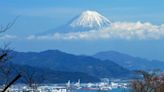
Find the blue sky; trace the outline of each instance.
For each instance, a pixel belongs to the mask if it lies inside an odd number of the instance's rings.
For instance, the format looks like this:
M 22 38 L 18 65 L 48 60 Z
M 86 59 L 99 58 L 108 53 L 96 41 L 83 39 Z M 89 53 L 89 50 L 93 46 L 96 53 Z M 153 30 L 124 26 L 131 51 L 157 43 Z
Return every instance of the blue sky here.
M 93 0 L 37 0 L 1 0 L 0 3 L 0 24 L 4 25 L 13 20 L 16 16 L 20 15 L 20 16 L 16 23 L 7 33 L 8 34 L 23 36 L 40 33 L 57 27 L 66 23 L 74 17 L 81 13 L 82 11 L 89 10 L 94 10 L 99 12 L 110 20 L 115 21 L 137 22 L 137 21 L 153 23 L 151 24 L 156 25 L 160 25 L 164 23 L 164 11 L 163 13 L 164 5 L 164 0 Z M 12 42 L 11 46 L 17 50 L 22 51 L 39 51 L 49 49 L 59 49 L 67 52 L 79 54 L 92 54 L 101 51 L 114 50 L 129 54 L 131 55 L 143 57 L 151 59 L 159 59 L 164 61 L 164 59 L 162 56 L 164 52 L 162 52 L 164 45 L 163 39 L 155 40 L 126 40 L 122 39 L 120 40 L 102 40 L 86 41 L 82 40 L 70 41 L 38 41 L 32 40 L 34 41 L 20 40 L 3 40 L 6 42 Z
M 163 6 L 164 1 L 160 0 L 156 1 L 157 0 L 100 0 L 93 0 L 95 1 L 87 0 L 36 0 L 1 0 L 0 3 L 0 9 L 2 13 L 0 15 L 1 15 L 0 24 L 4 24 L 11 21 L 15 16 L 20 15 L 21 15 L 17 23 L 13 28 L 17 31 L 12 31 L 15 33 L 19 33 L 24 34 L 36 32 L 45 31 L 51 28 L 57 27 L 58 26 L 64 24 L 72 18 L 77 15 L 81 12 L 89 9 L 90 10 L 95 10 L 100 12 L 105 16 L 114 21 L 139 21 L 137 20 L 144 21 L 148 21 L 154 23 L 163 23 L 164 19 L 164 11 L 163 13 L 164 4 Z

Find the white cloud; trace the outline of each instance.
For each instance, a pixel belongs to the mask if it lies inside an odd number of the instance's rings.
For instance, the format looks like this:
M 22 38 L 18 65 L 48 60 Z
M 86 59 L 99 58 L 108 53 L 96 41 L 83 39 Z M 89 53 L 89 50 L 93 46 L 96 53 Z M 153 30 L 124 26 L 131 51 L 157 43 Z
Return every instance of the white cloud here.
M 104 30 L 110 33 L 112 33 L 112 37 L 115 38 L 131 39 L 133 38 L 134 39 L 159 39 L 164 37 L 164 24 L 160 25 L 154 25 L 150 23 L 146 22 L 147 23 L 135 22 L 137 23 L 123 22 L 116 22 L 112 24 L 111 28 Z
M 105 39 L 137 39 L 141 40 L 152 39 L 157 39 L 164 38 L 164 24 L 160 25 L 154 25 L 148 22 L 144 23 L 138 22 L 133 23 L 131 22 L 114 22 L 116 23 L 112 23 L 110 27 L 103 30 L 102 30 L 97 31 L 93 30 L 85 32 L 80 32 L 62 33 L 55 33 L 52 35 L 44 35 L 40 36 L 32 35 L 27 37 L 27 39 L 32 40 L 32 39 L 43 40 L 88 40 Z
M 4 34 L 5 35 L 0 35 L 0 40 L 9 40 L 18 38 L 18 37 L 14 35 Z

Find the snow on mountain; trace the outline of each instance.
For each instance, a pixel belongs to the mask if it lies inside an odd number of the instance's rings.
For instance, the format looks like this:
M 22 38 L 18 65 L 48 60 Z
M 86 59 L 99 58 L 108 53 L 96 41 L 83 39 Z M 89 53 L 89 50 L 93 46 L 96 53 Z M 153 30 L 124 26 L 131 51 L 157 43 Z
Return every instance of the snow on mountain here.
M 82 11 L 81 15 L 74 19 L 70 25 L 72 27 L 81 27 L 88 28 L 99 29 L 110 26 L 111 22 L 111 21 L 108 20 L 108 19 L 97 12 L 95 11 L 88 11 L 90 10 L 83 12 Z
M 87 11 L 82 12 L 80 15 L 75 17 L 70 21 L 64 25 L 61 26 L 55 29 L 52 29 L 46 32 L 46 34 L 61 33 L 77 32 L 83 32 L 92 30 L 96 30 L 97 31 L 110 26 L 111 25 L 111 21 L 109 20 L 108 19 L 97 12 L 95 11 L 91 11 L 87 10 Z

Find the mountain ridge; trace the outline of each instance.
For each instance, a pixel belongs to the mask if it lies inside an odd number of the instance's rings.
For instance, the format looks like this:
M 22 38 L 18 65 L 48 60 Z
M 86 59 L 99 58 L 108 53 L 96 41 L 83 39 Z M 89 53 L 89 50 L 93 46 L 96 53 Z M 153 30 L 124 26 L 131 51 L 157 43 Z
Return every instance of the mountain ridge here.
M 126 68 L 130 70 L 146 70 L 159 69 L 163 70 L 164 68 L 164 62 L 156 60 L 149 60 L 144 58 L 136 57 L 126 54 L 115 51 L 103 51 L 105 52 L 100 52 L 95 54 L 94 56 L 93 54 L 93 57 L 103 60 L 111 60 L 120 65 L 121 65 Z
M 48 51 L 44 51 L 36 53 L 29 53 L 13 52 L 10 54 L 14 55 L 14 58 L 10 61 L 16 64 L 22 65 L 26 65 L 34 67 L 43 68 L 48 68 L 52 70 L 60 71 L 75 72 L 79 72 L 86 73 L 92 76 L 95 76 L 99 78 L 106 77 L 128 77 L 128 73 L 130 76 L 131 72 L 130 71 L 113 62 L 114 61 L 104 60 L 100 60 L 93 57 L 81 55 L 75 55 L 67 53 L 57 50 L 46 50 Z

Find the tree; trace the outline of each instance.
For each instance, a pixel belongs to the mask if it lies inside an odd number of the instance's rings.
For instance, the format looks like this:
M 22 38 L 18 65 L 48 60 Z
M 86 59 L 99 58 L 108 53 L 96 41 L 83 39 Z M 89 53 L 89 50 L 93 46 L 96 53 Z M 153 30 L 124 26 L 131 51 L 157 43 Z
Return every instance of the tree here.
M 39 73 L 36 71 L 34 70 L 36 69 L 31 69 L 28 67 L 29 68 L 24 67 L 22 70 L 21 68 L 22 72 L 21 71 L 22 78 L 22 82 L 26 84 L 27 84 L 28 87 L 35 92 L 37 92 L 38 88 L 38 86 L 41 86 L 39 85 L 45 81 L 45 75 L 43 73 Z
M 6 85 L 10 83 L 8 82 L 10 82 L 12 77 L 14 76 L 12 76 L 13 72 L 13 69 L 12 65 L 8 64 L 5 65 L 0 67 L 0 79 L 2 83 L 3 81 L 3 85 Z
M 12 74 L 14 69 L 12 65 L 7 62 L 7 60 L 8 62 L 11 58 L 9 54 L 10 50 L 8 47 L 8 44 L 5 44 L 3 48 L 0 48 L 0 56 L 1 54 L 0 59 L 0 77 L 1 83 L 3 80 L 3 85 L 7 85 L 11 80 L 11 77 L 13 77 Z
M 0 48 L 0 63 L 4 63 L 9 60 L 9 53 L 10 49 L 8 47 L 9 44 L 5 44 L 3 48 Z M 7 24 L 6 26 L 0 25 L 0 33 L 3 33 L 10 29 L 15 23 L 17 19 L 19 16 L 17 16 L 12 22 Z
M 131 82 L 132 92 L 164 92 L 164 74 L 158 71 L 153 71 L 149 72 L 143 71 L 137 71 L 138 74 L 140 74 L 142 78 L 138 79 L 136 79 Z
M 4 25 L 0 25 L 0 33 L 6 32 L 8 30 L 14 25 L 16 21 L 19 17 L 18 15 L 12 22 L 7 24 L 8 25 L 2 26 Z
M 39 84 L 43 82 L 45 78 L 43 75 L 44 74 L 40 74 L 38 75 L 38 74 L 35 70 L 25 69 L 19 69 L 14 66 L 11 66 L 13 65 L 7 62 L 8 61 L 13 58 L 11 57 L 10 52 L 11 51 L 13 51 L 7 46 L 10 44 L 5 44 L 3 48 L 0 48 L 0 81 L 2 81 L 4 85 L 4 90 L 1 92 L 5 92 L 9 86 L 13 84 L 15 81 L 21 77 L 23 77 L 22 79 L 24 83 L 28 85 L 29 87 L 33 89 L 33 91 L 37 91 L 36 90 L 39 85 Z M 15 23 L 17 19 L 20 16 L 17 16 L 12 22 L 7 24 L 6 26 L 0 25 L 0 34 L 5 32 L 11 28 Z M 36 79 L 36 76 L 39 76 L 40 76 L 40 77 Z M 13 77 L 14 75 L 18 75 L 14 78 Z
M 5 82 L 3 83 L 4 85 L 4 90 L 1 91 L 4 92 L 5 92 L 9 86 L 13 84 L 15 81 L 21 77 L 21 76 L 19 73 L 15 78 L 11 78 L 13 77 L 12 74 L 13 68 L 6 62 L 9 61 L 10 58 L 9 51 L 12 51 L 8 48 L 8 44 L 7 46 L 5 43 L 4 48 L 0 48 L 0 73 L 1 77 L 0 75 L 1 81 L 1 82 Z M 13 26 L 16 21 L 18 17 L 16 17 L 12 22 L 7 24 L 6 26 L 0 25 L 0 33 L 1 33 L 5 32 Z
M 10 58 L 9 51 L 11 50 L 8 48 L 8 44 L 5 44 L 4 46 L 0 48 L 0 77 L 1 83 L 2 81 L 4 85 L 7 85 L 9 81 L 10 77 L 9 79 L 11 72 L 11 67 L 10 67 L 6 64 L 7 62 Z M 0 33 L 6 32 L 10 27 L 11 29 L 11 25 L 12 27 L 15 22 L 15 19 L 14 22 L 10 23 L 9 23 L 5 26 L 0 25 Z

